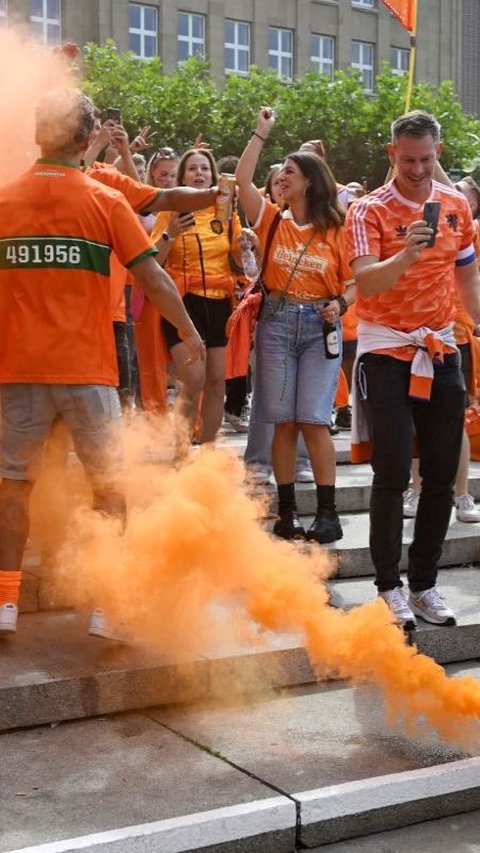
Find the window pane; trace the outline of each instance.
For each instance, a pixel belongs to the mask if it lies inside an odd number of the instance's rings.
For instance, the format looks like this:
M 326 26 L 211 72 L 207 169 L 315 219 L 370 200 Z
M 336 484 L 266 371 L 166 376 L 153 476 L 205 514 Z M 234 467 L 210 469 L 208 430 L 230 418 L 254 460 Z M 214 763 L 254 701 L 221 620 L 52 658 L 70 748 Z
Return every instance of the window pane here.
M 192 15 L 192 22 L 193 23 L 192 30 L 192 35 L 197 38 L 203 38 L 203 17 L 199 15 Z
M 144 16 L 144 29 L 156 32 L 157 28 L 156 10 L 150 7 L 145 7 Z
M 249 51 L 240 50 L 238 53 L 238 71 L 248 72 L 249 66 Z
M 239 23 L 237 31 L 238 33 L 238 44 L 248 46 L 249 44 L 249 24 Z
M 360 59 L 360 44 L 357 42 L 353 42 L 352 45 L 352 61 L 355 63 L 359 63 Z
M 287 58 L 282 58 L 281 63 L 281 76 L 290 79 L 292 75 L 291 72 L 291 60 Z
M 373 65 L 373 47 L 370 45 L 364 45 L 364 60 L 365 64 L 369 65 Z
M 43 41 L 43 25 L 40 23 L 31 22 L 31 34 L 33 39 L 41 44 Z
M 333 39 L 328 38 L 323 40 L 323 55 L 324 59 L 333 60 Z
M 274 51 L 278 50 L 278 31 L 273 28 L 269 28 L 268 45 L 268 49 Z
M 153 57 L 157 55 L 157 40 L 155 36 L 150 36 L 146 35 L 144 39 L 144 57 Z
M 59 0 L 47 0 L 47 14 L 48 18 L 55 20 L 59 20 L 60 16 L 60 5 Z
M 270 54 L 268 60 L 269 67 L 270 67 L 278 71 L 278 60 L 276 55 L 274 55 Z
M 181 13 L 178 16 L 178 34 L 184 36 L 188 36 L 188 15 Z
M 320 40 L 318 36 L 312 34 L 311 39 L 311 45 L 310 49 L 311 57 L 317 57 L 321 54 L 319 52 L 320 50 Z
M 60 44 L 61 40 L 61 36 L 60 27 L 55 25 L 47 25 L 47 45 L 54 46 Z
M 224 57 L 225 69 L 232 70 L 236 70 L 234 62 L 235 61 L 234 50 L 231 48 L 225 48 Z
M 37 17 L 43 17 L 43 4 L 42 0 L 31 0 L 31 15 Z
M 130 28 L 139 29 L 140 27 L 140 6 L 133 4 L 129 4 L 129 24 Z
M 192 46 L 192 54 L 196 56 L 197 55 L 203 56 L 204 51 L 204 47 L 203 43 L 194 43 Z
M 189 55 L 188 42 L 184 41 L 178 41 L 178 48 L 177 53 L 179 62 L 187 59 Z
M 131 33 L 130 31 L 129 36 L 129 49 L 134 52 L 139 57 L 141 50 L 141 38 L 139 34 Z
M 235 30 L 235 25 L 233 21 L 228 21 L 228 19 L 225 23 L 225 42 L 230 44 L 234 44 Z
M 282 50 L 284 52 L 291 53 L 291 46 L 292 42 L 291 37 L 291 32 L 283 30 L 281 34 L 282 36 L 281 40 Z

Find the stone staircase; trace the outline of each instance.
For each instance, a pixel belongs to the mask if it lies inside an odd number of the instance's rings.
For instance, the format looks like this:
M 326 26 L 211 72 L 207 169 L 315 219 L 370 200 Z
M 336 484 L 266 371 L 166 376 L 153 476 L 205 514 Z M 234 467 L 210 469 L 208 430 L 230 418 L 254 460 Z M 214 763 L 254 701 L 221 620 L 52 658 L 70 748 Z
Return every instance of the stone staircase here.
M 480 765 L 475 743 L 466 751 L 444 746 L 433 734 L 414 741 L 386 725 L 380 698 L 374 688 L 353 688 L 342 682 L 317 683 L 304 650 L 296 635 L 268 635 L 258 648 L 231 645 L 204 656 L 166 655 L 95 641 L 87 636 L 85 615 L 47 609 L 48 590 L 38 555 L 31 551 L 25 556 L 21 623 L 16 637 L 0 647 L 0 734 L 5 762 L 10 754 L 14 771 L 0 782 L 0 801 L 5 804 L 4 828 L 0 830 L 0 853 L 64 853 L 79 849 L 105 853 L 188 853 L 288 853 L 334 842 L 480 808 Z M 437 628 L 420 622 L 413 638 L 419 649 L 447 667 L 449 672 L 480 675 L 480 573 L 479 560 L 480 524 L 459 524 L 452 515 L 438 584 L 459 619 L 455 628 Z M 329 549 L 338 561 L 338 574 L 331 584 L 332 604 L 346 609 L 372 599 L 375 594 L 368 548 L 368 507 L 371 478 L 370 466 L 350 466 L 348 432 L 335 438 L 338 462 L 337 499 L 345 537 Z M 315 512 L 315 487 L 298 485 L 299 512 L 308 518 Z M 241 454 L 246 438 L 225 431 L 219 445 Z M 470 493 L 480 500 L 480 463 L 471 465 Z M 404 526 L 404 552 L 412 536 L 413 520 Z M 274 487 L 266 487 L 271 494 L 269 527 L 275 510 Z M 19 804 L 27 797 L 28 807 L 19 822 Z

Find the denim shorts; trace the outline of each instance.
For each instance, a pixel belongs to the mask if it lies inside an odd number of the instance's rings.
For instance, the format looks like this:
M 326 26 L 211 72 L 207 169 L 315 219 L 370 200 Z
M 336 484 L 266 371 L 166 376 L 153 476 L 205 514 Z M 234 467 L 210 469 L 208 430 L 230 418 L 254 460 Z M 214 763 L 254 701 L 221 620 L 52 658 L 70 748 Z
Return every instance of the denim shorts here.
M 268 295 L 264 302 L 257 326 L 255 346 L 256 355 L 255 412 L 258 421 L 270 423 L 298 422 L 326 425 L 330 423 L 341 364 L 341 323 L 337 322 L 336 326 L 340 349 L 340 356 L 328 360 L 325 355 L 323 324 L 315 304 L 280 302 Z
M 8 479 L 24 481 L 36 480 L 40 470 L 43 448 L 55 418 L 61 415 L 70 431 L 76 452 L 89 477 L 95 484 L 110 483 L 123 473 L 123 451 L 117 430 L 121 420 L 121 412 L 117 388 L 101 385 L 47 384 L 13 383 L 0 385 L 1 414 L 2 418 L 1 437 L 0 476 Z

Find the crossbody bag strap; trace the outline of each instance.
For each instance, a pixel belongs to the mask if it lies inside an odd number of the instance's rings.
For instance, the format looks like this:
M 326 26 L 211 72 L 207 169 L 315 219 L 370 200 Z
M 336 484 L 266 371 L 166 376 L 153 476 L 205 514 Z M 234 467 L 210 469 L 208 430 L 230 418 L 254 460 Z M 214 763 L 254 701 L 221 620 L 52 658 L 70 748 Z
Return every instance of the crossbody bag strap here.
M 261 285 L 265 293 L 269 292 L 265 282 L 265 273 L 269 258 L 270 251 L 274 235 L 280 223 L 283 214 L 278 209 L 271 223 L 268 231 L 262 260 Z

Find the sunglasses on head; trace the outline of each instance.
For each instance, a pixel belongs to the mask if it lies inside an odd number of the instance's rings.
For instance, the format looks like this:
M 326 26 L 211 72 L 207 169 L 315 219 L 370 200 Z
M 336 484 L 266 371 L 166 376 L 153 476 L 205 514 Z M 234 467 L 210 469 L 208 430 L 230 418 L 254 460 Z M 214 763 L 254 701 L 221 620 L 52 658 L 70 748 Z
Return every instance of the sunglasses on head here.
M 175 160 L 179 159 L 179 155 L 173 148 L 169 147 L 161 147 L 155 152 L 154 156 L 154 160 L 160 159 L 171 160 Z

